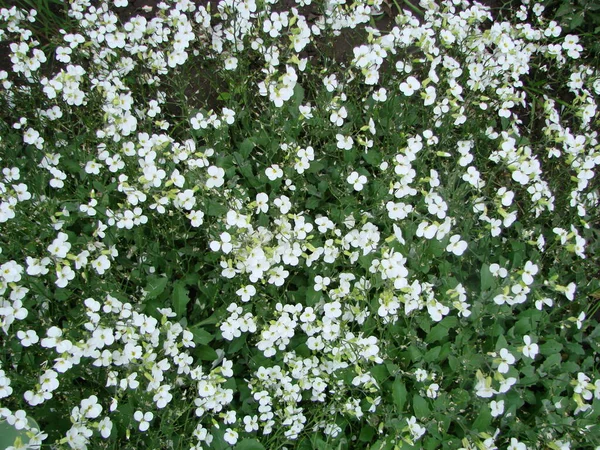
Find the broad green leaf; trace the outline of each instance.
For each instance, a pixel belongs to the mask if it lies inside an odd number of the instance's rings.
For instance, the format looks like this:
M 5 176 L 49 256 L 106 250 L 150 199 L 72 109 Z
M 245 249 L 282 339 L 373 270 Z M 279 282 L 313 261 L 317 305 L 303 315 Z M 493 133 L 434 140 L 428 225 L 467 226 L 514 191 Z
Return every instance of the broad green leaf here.
M 23 429 L 19 430 L 16 429 L 5 421 L 0 421 L 0 448 L 5 449 L 14 445 L 16 439 L 19 438 L 22 444 L 25 444 L 29 443 L 30 439 L 27 434 L 27 431 Z M 32 417 L 27 417 L 28 423 L 30 427 L 35 429 L 40 430 L 40 428 L 36 421 Z
M 523 318 L 525 319 L 521 319 L 515 324 L 514 331 L 516 335 L 517 336 L 523 336 L 531 332 L 532 328 L 530 319 L 528 318 Z
M 386 381 L 389 377 L 389 373 L 385 366 L 381 365 L 374 365 L 370 370 L 370 371 L 372 375 L 379 384 L 381 384 Z
M 195 350 L 195 354 L 202 360 L 207 361 L 214 361 L 218 359 L 218 356 L 214 349 L 206 345 L 198 345 Z
M 566 342 L 565 346 L 569 353 L 579 355 L 584 355 L 585 353 L 583 347 L 579 344 L 575 342 Z
M 240 145 L 239 147 L 240 153 L 244 158 L 248 158 L 255 145 L 255 144 L 250 138 L 246 138 Z
M 227 213 L 228 212 L 228 208 L 222 205 L 215 201 L 208 201 L 208 206 L 207 204 L 206 212 L 208 216 L 221 216 Z
M 193 327 L 189 329 L 192 333 L 194 335 L 194 339 L 193 339 L 196 344 L 206 345 L 214 339 L 213 335 L 202 328 L 197 327 Z
M 428 343 L 433 343 L 437 341 L 441 341 L 448 336 L 449 330 L 445 325 L 439 323 L 431 329 L 431 330 L 427 335 L 425 341 Z
M 503 348 L 507 348 L 508 346 L 508 344 L 505 337 L 502 335 L 500 335 L 496 343 L 495 350 L 498 351 L 502 349 Z
M 369 447 L 369 450 L 390 450 L 394 448 L 393 440 L 392 442 L 385 440 L 380 440 L 382 439 L 378 440 L 373 444 Z
M 174 285 L 172 297 L 173 309 L 175 313 L 179 316 L 184 316 L 186 312 L 187 305 L 190 300 L 188 293 L 188 290 L 185 286 L 183 282 L 176 282 Z
M 367 152 L 363 153 L 363 159 L 372 166 L 379 166 L 382 160 L 381 153 L 376 150 L 371 149 Z
M 556 12 L 555 14 L 555 18 L 558 18 L 571 13 L 573 12 L 573 7 L 571 3 L 567 2 L 563 2 Z
M 440 448 L 440 441 L 436 438 L 432 436 L 425 437 L 423 444 L 424 442 L 423 448 L 426 450 L 436 450 Z
M 563 349 L 563 345 L 555 340 L 548 340 L 543 344 L 539 345 L 539 349 L 541 354 L 546 356 L 554 354 L 559 354 L 562 349 Z
M 489 269 L 489 265 L 487 264 L 483 264 L 481 270 L 481 290 L 484 291 L 490 289 L 495 286 L 495 280 Z
M 441 347 L 437 346 L 429 350 L 424 356 L 424 361 L 429 363 L 433 362 L 437 360 L 439 356 L 441 351 Z
M 329 444 L 320 438 L 316 437 L 313 441 L 313 444 L 317 450 L 333 450 L 333 447 Z
M 312 196 L 308 198 L 305 205 L 306 205 L 306 209 L 310 210 L 314 209 L 318 206 L 321 201 L 319 198 Z
M 455 372 L 459 369 L 460 365 L 460 361 L 459 360 L 456 356 L 450 355 L 448 358 L 448 362 L 451 370 L 454 372 Z
M 313 306 L 318 303 L 322 296 L 322 293 L 319 291 L 315 291 L 313 287 L 309 287 L 306 291 L 306 302 L 307 306 Z
M 394 404 L 396 405 L 397 413 L 402 413 L 404 409 L 405 404 L 407 400 L 407 390 L 405 385 L 399 377 L 397 377 L 392 386 L 392 393 Z
M 562 357 L 560 353 L 554 353 L 549 355 L 545 360 L 543 364 L 544 369 L 547 370 L 555 366 L 561 365 L 560 364 L 562 360 Z
M 584 20 L 584 16 L 583 12 L 580 12 L 572 17 L 571 21 L 570 21 L 569 26 L 572 30 L 578 27 L 583 24 Z
M 146 299 L 152 299 L 158 297 L 165 289 L 168 283 L 168 277 L 152 277 L 146 286 L 145 291 L 147 292 Z
M 368 425 L 364 425 L 361 430 L 358 440 L 361 442 L 370 442 L 377 431 L 372 427 Z
M 430 413 L 429 407 L 427 401 L 416 393 L 413 397 L 413 411 L 415 415 L 418 419 L 421 419 L 428 416 Z
M 254 439 L 245 439 L 239 442 L 238 442 L 234 448 L 236 450 L 265 450 L 265 447 L 258 441 Z
M 293 104 L 296 110 L 298 110 L 299 106 L 301 105 L 304 98 L 304 89 L 301 85 L 300 83 L 299 83 L 294 86 L 294 90 L 293 99 L 292 97 Z
M 442 325 L 448 328 L 453 328 L 457 326 L 459 322 L 457 317 L 455 316 L 445 316 L 440 323 Z
M 247 337 L 247 334 L 243 333 L 240 337 L 233 339 L 227 350 L 227 355 L 232 355 L 236 353 L 245 345 Z
M 483 405 L 480 409 L 476 419 L 472 424 L 472 428 L 477 431 L 483 432 L 488 430 L 490 426 L 492 419 L 491 413 L 490 409 L 488 405 Z

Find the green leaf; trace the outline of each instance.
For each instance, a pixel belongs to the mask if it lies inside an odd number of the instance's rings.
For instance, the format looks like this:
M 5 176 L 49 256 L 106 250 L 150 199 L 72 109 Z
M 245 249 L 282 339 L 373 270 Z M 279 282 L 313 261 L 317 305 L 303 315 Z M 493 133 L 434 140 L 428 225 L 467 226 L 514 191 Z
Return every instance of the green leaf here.
M 306 302 L 307 306 L 313 306 L 318 303 L 322 296 L 322 292 L 318 291 L 315 291 L 313 287 L 309 287 L 306 291 Z
M 363 159 L 372 166 L 379 166 L 381 162 L 382 158 L 381 153 L 376 150 L 371 149 L 363 154 Z
M 255 146 L 255 143 L 249 138 L 247 138 L 240 144 L 239 149 L 240 153 L 244 158 L 248 158 L 251 152 Z
M 195 350 L 195 354 L 202 360 L 207 361 L 214 361 L 218 359 L 218 356 L 214 349 L 208 346 L 204 345 L 198 345 Z
M 210 333 L 203 329 L 198 327 L 193 327 L 189 329 L 192 334 L 194 335 L 194 339 L 193 339 L 196 344 L 206 345 L 214 339 L 214 336 Z
M 484 291 L 490 289 L 495 286 L 495 279 L 489 269 L 489 265 L 487 264 L 483 264 L 481 270 L 481 290 Z
M 578 15 L 573 16 L 569 24 L 570 29 L 574 29 L 582 25 L 584 21 L 584 17 L 583 13 L 576 14 Z
M 433 343 L 437 341 L 441 341 L 448 336 L 449 330 L 444 324 L 439 323 L 431 329 L 431 330 L 427 335 L 425 341 L 428 343 Z
M 319 198 L 312 196 L 308 198 L 305 205 L 306 205 L 306 209 L 310 210 L 314 209 L 318 206 L 321 201 Z
M 227 355 L 232 355 L 236 353 L 241 349 L 243 348 L 246 343 L 246 340 L 248 335 L 244 333 L 239 337 L 232 340 L 227 350 Z
M 561 363 L 562 359 L 562 357 L 560 353 L 555 353 L 553 354 L 552 354 L 546 358 L 543 364 L 544 369 L 548 370 L 548 369 L 552 367 L 557 366 Z
M 490 408 L 486 405 L 483 405 L 480 409 L 478 415 L 476 419 L 473 423 L 472 427 L 474 430 L 483 432 L 488 430 L 490 426 L 492 419 Z
M 158 297 L 165 289 L 167 285 L 168 281 L 168 277 L 152 277 L 146 286 L 145 291 L 147 292 L 146 299 L 152 299 Z
M 405 385 L 399 377 L 397 377 L 394 382 L 392 386 L 392 393 L 394 404 L 396 405 L 397 413 L 401 413 L 404 409 L 405 404 L 407 400 L 407 390 Z
M 318 450 L 333 450 L 333 447 L 326 442 L 320 438 L 319 439 L 318 437 L 314 439 L 313 444 L 314 448 Z
M 453 371 L 451 372 L 455 372 L 459 369 L 460 365 L 460 362 L 458 358 L 453 355 L 450 355 L 448 358 L 448 362 L 451 370 Z
M 237 445 L 233 448 L 236 450 L 265 450 L 265 447 L 258 441 L 254 439 L 245 439 L 241 441 L 237 443 Z
M 372 427 L 368 425 L 364 425 L 361 430 L 358 440 L 361 442 L 370 442 L 377 431 Z
M 555 18 L 558 18 L 573 12 L 573 8 L 570 2 L 563 2 L 561 6 L 560 6 L 555 14 Z
M 198 327 L 200 326 L 216 324 L 220 319 L 220 315 L 216 313 L 214 314 L 213 314 L 209 317 L 196 324 L 194 325 Z
M 206 210 L 208 216 L 221 216 L 227 213 L 228 212 L 228 208 L 222 205 L 215 201 L 209 200 L 208 203 Z
M 427 401 L 416 393 L 413 397 L 413 409 L 415 416 L 419 419 L 421 419 L 428 416 L 430 413 L 429 407 Z
M 496 351 L 500 351 L 503 348 L 507 348 L 508 346 L 508 344 L 506 338 L 502 335 L 500 335 L 496 343 L 495 349 Z
M 188 293 L 188 290 L 185 286 L 183 282 L 176 282 L 173 289 L 172 300 L 174 312 L 179 316 L 184 316 L 186 312 L 187 305 L 190 300 Z
M 380 439 L 373 444 L 369 447 L 369 450 L 390 450 L 395 447 L 393 441 L 389 441 Z M 404 441 L 401 442 L 404 443 Z
M 294 88 L 294 92 L 292 100 L 295 107 L 295 110 L 298 110 L 300 105 L 301 105 L 304 98 L 304 90 L 300 83 L 297 83 Z
M 16 429 L 5 421 L 0 421 L 0 447 L 5 449 L 14 445 L 16 439 L 19 438 L 22 444 L 26 444 L 29 443 L 30 439 L 27 435 L 27 431 L 23 429 L 19 430 Z M 36 421 L 32 417 L 27 417 L 28 423 L 30 427 L 35 429 L 40 430 L 40 428 Z
M 437 346 L 429 350 L 424 356 L 424 361 L 429 363 L 433 362 L 437 360 L 439 356 L 441 351 L 441 347 Z
M 559 354 L 563 347 L 563 345 L 558 342 L 554 340 L 548 340 L 543 344 L 539 346 L 540 352 L 543 355 L 548 356 L 554 354 Z

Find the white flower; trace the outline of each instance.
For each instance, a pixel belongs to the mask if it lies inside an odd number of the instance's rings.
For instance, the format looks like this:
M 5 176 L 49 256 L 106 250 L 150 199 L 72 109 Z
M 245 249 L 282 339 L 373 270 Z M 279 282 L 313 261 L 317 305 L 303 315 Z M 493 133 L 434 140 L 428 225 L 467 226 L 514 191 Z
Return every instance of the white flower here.
M 238 59 L 235 57 L 231 56 L 225 59 L 225 69 L 228 70 L 234 70 L 237 68 L 238 64 Z
M 283 177 L 283 170 L 277 164 L 273 164 L 265 170 L 265 174 L 269 179 L 269 180 L 273 181 L 279 178 Z
M 26 331 L 20 330 L 17 332 L 17 336 L 21 341 L 21 345 L 25 347 L 28 347 L 39 342 L 39 338 L 35 331 L 33 330 L 28 330 Z
M 258 417 L 259 416 L 256 415 L 252 416 L 245 416 L 243 419 L 245 431 L 248 433 L 252 433 L 253 431 L 257 431 L 259 427 L 258 422 Z
M 503 373 L 503 374 L 508 372 L 509 368 L 510 365 L 514 364 L 515 360 L 515 358 L 506 348 L 502 348 L 500 351 L 500 356 L 501 360 L 500 363 L 498 367 L 498 372 Z
M 310 104 L 306 105 L 300 105 L 299 108 L 300 114 L 306 119 L 311 119 L 313 116 L 312 112 L 312 108 Z
M 352 147 L 354 142 L 352 137 L 350 136 L 345 136 L 341 134 L 337 134 L 336 136 L 337 142 L 337 148 L 341 149 L 350 150 Z
M 428 106 L 433 104 L 435 102 L 436 98 L 436 91 L 434 87 L 430 85 L 425 89 L 425 93 L 423 94 L 422 95 L 424 99 L 424 106 Z
M 429 385 L 426 392 L 427 397 L 432 398 L 436 398 L 438 394 L 439 386 L 437 383 L 433 383 Z
M 328 76 L 323 79 L 323 84 L 325 85 L 326 89 L 328 92 L 332 92 L 337 88 L 338 84 L 335 73 L 333 74 Z
M 354 171 L 348 176 L 347 181 L 349 184 L 353 185 L 354 190 L 359 191 L 361 191 L 366 183 L 367 183 L 367 178 L 363 175 L 359 175 L 358 172 Z
M 503 414 L 504 412 L 504 400 L 499 400 L 501 401 L 491 401 L 490 404 L 491 413 L 492 417 L 497 417 Z
M 5 420 L 16 429 L 20 430 L 24 429 L 27 425 L 27 416 L 25 410 L 17 410 L 14 414 L 10 414 Z
M 323 277 L 319 275 L 316 275 L 314 281 L 314 289 L 315 291 L 319 291 L 326 290 L 331 281 L 329 277 Z
M 341 307 L 341 303 L 338 301 L 333 301 L 335 302 L 326 303 L 323 308 L 324 309 L 324 313 L 326 317 L 333 319 L 340 317 L 342 314 Z
M 235 111 L 225 107 L 222 111 L 222 118 L 226 123 L 230 125 L 234 123 L 235 119 Z
M 479 369 L 476 374 L 477 382 L 475 386 L 476 395 L 483 398 L 489 398 L 498 393 L 497 391 L 491 388 L 492 381 L 491 377 L 485 377 Z
M 221 187 L 224 183 L 224 177 L 225 173 L 224 169 L 214 166 L 210 166 L 207 170 L 209 177 L 206 181 L 206 186 L 208 189 Z
M 111 264 L 110 261 L 106 255 L 100 255 L 99 257 L 92 261 L 91 265 L 96 271 L 96 272 L 100 275 L 104 274 L 106 270 L 110 268 Z
M 374 93 L 373 94 L 373 99 L 378 102 L 385 102 L 387 99 L 387 92 L 385 88 L 380 88 L 379 90 Z
M 347 117 L 347 111 L 346 109 L 343 105 L 339 110 L 335 111 L 335 110 L 331 113 L 330 117 L 330 121 L 339 127 L 343 125 L 344 121 Z
M 153 417 L 153 413 L 151 412 L 141 413 L 143 412 L 138 410 L 134 414 L 134 419 L 139 422 L 139 430 L 143 432 L 149 429 L 150 421 L 152 421 Z
M 203 222 L 204 214 L 202 211 L 196 210 L 192 210 L 187 216 L 187 218 L 191 221 L 191 225 L 194 227 L 199 227 Z
M 473 186 L 477 188 L 482 188 L 486 183 L 481 180 L 479 171 L 473 166 L 469 166 L 466 173 L 462 175 L 462 179 Z
M 454 235 L 450 238 L 450 242 L 446 248 L 447 251 L 453 253 L 458 256 L 460 256 L 464 253 L 468 246 L 467 242 L 462 240 L 460 235 Z
M 87 418 L 93 419 L 98 417 L 102 411 L 102 406 L 98 402 L 97 396 L 93 395 L 88 398 L 81 401 L 80 406 L 80 411 L 83 416 Z
M 262 212 L 263 213 L 267 213 L 269 208 L 269 198 L 267 194 L 265 193 L 259 193 L 256 197 L 256 213 Z
M 428 377 L 428 373 L 424 369 L 418 368 L 420 369 L 416 369 L 414 374 L 416 379 L 418 382 L 422 382 L 426 380 Z
M 534 280 L 533 276 L 537 274 L 539 269 L 537 265 L 533 264 L 531 261 L 527 261 L 523 270 L 522 278 L 523 282 L 527 285 L 531 285 L 532 284 Z
M 523 338 L 525 345 L 522 349 L 522 351 L 523 355 L 528 357 L 532 359 L 534 359 L 537 354 L 538 354 L 539 348 L 537 344 L 531 342 L 531 338 L 529 335 L 525 335 Z
M 511 438 L 510 444 L 507 448 L 507 450 L 527 450 L 527 448 L 525 444 L 520 442 L 515 438 Z
M 244 286 L 236 291 L 236 294 L 241 297 L 241 301 L 244 302 L 248 302 L 252 296 L 253 297 L 256 293 L 256 289 L 252 284 Z
M 113 424 L 109 417 L 105 417 L 105 418 L 101 420 L 98 424 L 98 429 L 102 437 L 106 439 L 110 437 L 112 430 Z
M 223 437 L 225 441 L 231 445 L 235 445 L 237 443 L 238 437 L 238 433 L 230 428 L 227 428 L 225 433 Z
M 400 86 L 400 90 L 404 95 L 408 96 L 412 96 L 414 92 L 420 89 L 421 85 L 419 81 L 414 77 L 413 76 L 409 76 L 406 80 L 406 81 L 401 83 Z
M 424 427 L 417 423 L 417 421 L 416 417 L 412 416 L 412 417 L 407 419 L 407 422 L 409 430 L 412 436 L 413 440 L 417 440 L 423 436 L 425 434 L 426 430 Z

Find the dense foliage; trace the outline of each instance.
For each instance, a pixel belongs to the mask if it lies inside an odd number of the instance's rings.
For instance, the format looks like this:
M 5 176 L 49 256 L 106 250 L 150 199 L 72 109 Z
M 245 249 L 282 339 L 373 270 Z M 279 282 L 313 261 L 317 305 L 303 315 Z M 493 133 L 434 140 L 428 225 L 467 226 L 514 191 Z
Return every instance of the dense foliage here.
M 510 18 L 474 1 L 423 1 L 404 10 L 381 0 L 279 1 L 275 0 L 165 1 L 136 10 L 125 0 L 38 1 L 32 10 L 23 2 L 0 9 L 0 280 L 0 442 L 9 448 L 238 449 L 577 449 L 600 448 L 600 359 L 598 227 L 600 145 L 597 131 L 600 76 L 578 34 L 570 34 L 537 3 L 524 2 Z

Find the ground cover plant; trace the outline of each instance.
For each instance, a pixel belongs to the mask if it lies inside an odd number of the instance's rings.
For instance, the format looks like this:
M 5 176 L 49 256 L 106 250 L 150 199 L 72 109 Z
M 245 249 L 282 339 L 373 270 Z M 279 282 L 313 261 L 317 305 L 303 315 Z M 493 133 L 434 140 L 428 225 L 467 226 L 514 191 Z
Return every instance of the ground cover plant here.
M 423 0 L 418 4 L 371 1 L 171 0 L 163 2 L 23 0 L 0 9 L 0 444 L 1 448 L 152 449 L 578 449 L 600 448 L 598 181 L 595 171 L 600 162 L 597 101 L 600 91 L 600 75 L 578 35 L 567 32 L 541 4 L 525 1 L 505 14 L 477 2 Z

